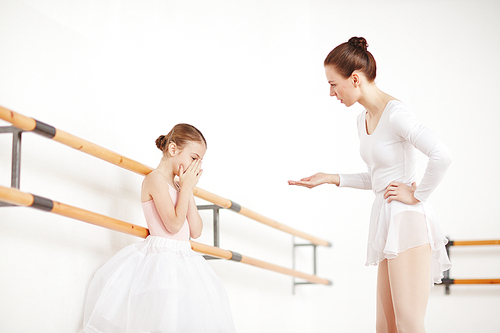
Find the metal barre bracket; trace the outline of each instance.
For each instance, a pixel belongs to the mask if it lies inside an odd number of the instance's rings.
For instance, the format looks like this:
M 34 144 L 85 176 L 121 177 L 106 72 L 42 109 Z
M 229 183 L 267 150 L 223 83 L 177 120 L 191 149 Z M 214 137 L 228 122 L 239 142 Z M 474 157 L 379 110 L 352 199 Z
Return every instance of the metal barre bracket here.
M 232 256 L 230 260 L 240 262 L 242 259 L 242 255 L 239 253 L 233 251 L 229 251 L 232 253 Z
M 444 275 L 442 281 L 442 285 L 446 286 L 445 287 L 445 295 L 449 295 L 450 293 L 450 285 L 454 283 L 454 282 L 450 277 L 450 268 L 444 272 Z M 446 251 L 448 256 L 448 258 L 450 258 L 450 254 L 449 249 L 451 245 L 452 247 L 454 243 L 448 238 L 450 237 L 445 237 L 448 239 L 448 243 L 445 246 Z
M 33 131 L 38 134 L 50 139 L 51 139 L 55 136 L 56 132 L 56 128 L 52 126 L 42 122 L 35 119 L 36 125 L 35 129 Z
M 220 229 L 219 218 L 220 216 L 219 211 L 226 208 L 215 205 L 197 205 L 198 210 L 213 210 L 213 231 L 214 247 L 220 247 Z M 313 275 L 317 275 L 317 252 L 316 250 L 318 245 L 311 243 L 295 243 L 295 236 L 292 236 L 293 241 L 292 258 L 292 269 L 296 270 L 295 269 L 296 253 L 296 247 L 313 247 Z M 295 287 L 299 285 L 318 284 L 313 282 L 296 281 L 296 277 L 292 277 L 293 281 L 292 294 L 295 295 Z M 243 256 L 239 253 L 231 251 L 233 257 L 229 260 L 237 261 L 241 261 Z M 227 209 L 232 210 L 237 212 L 241 209 L 240 205 L 232 202 L 232 206 Z M 207 260 L 219 260 L 220 258 L 208 255 L 202 255 Z M 329 247 L 333 246 L 330 242 Z M 332 285 L 331 280 L 329 285 Z
M 311 247 L 312 245 L 313 251 L 313 275 L 317 275 L 317 245 L 312 243 L 296 243 L 295 240 L 295 236 L 292 237 L 293 242 L 292 255 L 292 269 L 296 270 L 295 269 L 296 263 L 296 248 L 299 247 Z M 296 286 L 301 285 L 316 284 L 318 283 L 311 282 L 307 282 L 299 281 L 297 282 L 295 277 L 292 277 L 293 284 L 292 291 L 293 296 L 295 293 Z M 330 242 L 329 247 L 333 246 Z M 333 285 L 332 284 L 331 280 L 329 285 Z
M 2 126 L 0 129 L 0 133 L 11 133 L 13 136 L 12 144 L 11 171 L 11 187 L 13 188 L 20 189 L 20 179 L 21 157 L 21 148 L 22 134 L 24 131 L 16 127 L 12 126 Z M 0 201 L 0 207 L 15 207 L 16 205 L 11 204 Z
M 198 210 L 213 210 L 213 240 L 214 238 L 213 246 L 216 247 L 220 248 L 220 236 L 219 215 L 219 210 L 225 208 L 215 205 L 199 205 L 197 206 Z M 219 260 L 220 258 L 215 257 L 208 255 L 203 255 L 203 257 L 207 260 Z
M 238 213 L 239 212 L 241 211 L 241 207 L 240 205 L 236 203 L 231 201 L 231 207 L 229 209 L 234 211 Z
M 214 247 L 220 248 L 220 237 L 219 210 L 225 208 L 215 205 L 197 205 L 198 210 L 213 210 L 213 233 Z M 233 254 L 230 260 L 238 262 L 242 260 L 242 256 L 239 252 L 229 251 Z M 220 258 L 208 255 L 204 255 L 205 260 L 220 260 Z M 230 210 L 235 210 L 232 205 Z M 236 206 L 240 206 L 237 203 Z
M 53 210 L 54 204 L 52 200 L 40 196 L 34 195 L 33 194 L 34 200 L 31 206 L 31 207 L 45 211 L 49 212 Z

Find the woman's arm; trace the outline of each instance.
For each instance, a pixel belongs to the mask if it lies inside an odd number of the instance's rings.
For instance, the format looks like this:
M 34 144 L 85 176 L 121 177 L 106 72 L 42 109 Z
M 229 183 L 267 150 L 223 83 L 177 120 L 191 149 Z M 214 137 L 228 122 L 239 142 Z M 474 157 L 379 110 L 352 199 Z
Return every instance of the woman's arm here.
M 289 185 L 294 185 L 303 186 L 308 188 L 312 188 L 324 184 L 333 184 L 337 186 L 344 187 L 350 187 L 360 189 L 372 189 L 371 180 L 371 173 L 372 172 L 368 171 L 363 173 L 349 174 L 332 174 L 318 173 L 312 176 L 304 178 L 299 181 L 288 181 Z
M 371 172 L 369 168 L 367 172 L 352 174 L 340 174 L 339 176 L 340 180 L 340 184 L 337 186 L 343 187 L 347 187 L 359 189 L 370 190 L 372 189 L 371 176 Z
M 338 174 L 337 174 L 316 173 L 318 174 L 313 175 L 309 177 L 303 178 L 299 181 L 291 181 L 293 180 L 288 181 L 289 185 L 294 185 L 301 186 L 309 188 L 313 188 L 320 185 L 325 184 L 334 184 L 338 186 L 340 181 L 339 176 Z
M 414 193 L 414 198 L 420 201 L 426 201 L 442 180 L 452 161 L 452 154 L 446 146 L 437 135 L 423 125 L 415 118 L 413 114 L 408 111 L 400 111 L 392 114 L 390 120 L 393 130 L 399 135 L 423 153 L 429 158 L 425 173 L 420 183 L 416 189 L 413 189 Z

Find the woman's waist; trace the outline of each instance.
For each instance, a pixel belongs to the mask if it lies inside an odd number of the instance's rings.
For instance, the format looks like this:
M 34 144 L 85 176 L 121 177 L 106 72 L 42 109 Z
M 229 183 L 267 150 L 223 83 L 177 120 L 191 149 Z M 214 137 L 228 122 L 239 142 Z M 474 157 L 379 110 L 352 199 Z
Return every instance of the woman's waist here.
M 411 187 L 414 182 L 415 182 L 414 178 L 410 178 L 410 179 L 402 177 L 403 178 L 396 178 L 395 180 L 391 180 L 387 179 L 377 181 L 372 179 L 372 188 L 373 192 L 377 195 L 381 194 L 383 195 L 391 183 L 395 182 L 404 184 Z

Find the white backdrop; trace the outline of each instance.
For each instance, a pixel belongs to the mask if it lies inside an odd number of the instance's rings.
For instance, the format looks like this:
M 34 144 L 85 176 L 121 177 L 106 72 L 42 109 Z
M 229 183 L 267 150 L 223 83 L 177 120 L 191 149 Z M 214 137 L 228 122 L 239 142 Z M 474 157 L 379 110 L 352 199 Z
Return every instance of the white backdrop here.
M 322 63 L 329 50 L 353 36 L 364 36 L 378 63 L 378 86 L 409 105 L 426 125 L 438 133 L 454 153 L 454 164 L 431 200 L 446 234 L 453 239 L 500 239 L 498 151 L 500 48 L 499 1 L 283 1 L 166 1 L 125 1 L 1 0 L 0 5 L 0 105 L 42 121 L 155 168 L 161 156 L 153 141 L 180 121 L 196 125 L 209 141 L 199 186 L 281 222 L 333 242 L 334 248 L 318 248 L 318 275 L 334 280 L 334 286 L 300 286 L 292 296 L 291 278 L 229 261 L 210 262 L 228 291 L 238 332 L 374 332 L 376 267 L 364 267 L 368 217 L 373 193 L 325 186 L 311 190 L 287 186 L 287 181 L 319 172 L 358 172 L 365 168 L 359 156 L 355 121 L 360 105 L 347 109 L 329 96 Z M 121 248 L 139 239 L 28 208 L 0 208 L 0 332 L 79 332 L 86 289 L 94 272 Z M 145 226 L 139 202 L 141 177 L 31 133 L 23 135 L 21 190 Z M 500 325 L 499 308 L 500 286 L 451 286 L 451 295 L 445 296 L 443 286 L 432 289 L 427 318 L 427 332 L 497 332 Z M 291 266 L 291 237 L 228 211 L 221 212 L 221 247 L 286 266 Z M 452 249 L 452 278 L 500 277 L 500 248 L 482 247 L 478 249 Z M 10 186 L 10 135 L 0 135 L 0 185 Z M 204 211 L 205 231 L 200 240 L 211 245 L 211 214 Z M 309 253 L 305 250 L 299 254 L 298 269 L 310 271 Z

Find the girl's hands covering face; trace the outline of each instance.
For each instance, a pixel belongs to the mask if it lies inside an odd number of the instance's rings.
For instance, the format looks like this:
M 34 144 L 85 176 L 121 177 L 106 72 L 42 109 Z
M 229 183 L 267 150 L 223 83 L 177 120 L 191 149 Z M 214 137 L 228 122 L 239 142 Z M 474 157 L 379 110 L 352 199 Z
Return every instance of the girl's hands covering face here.
M 185 171 L 182 163 L 179 167 L 179 184 L 181 188 L 186 188 L 193 189 L 196 185 L 203 172 L 201 168 L 202 161 L 199 159 L 194 159 Z

